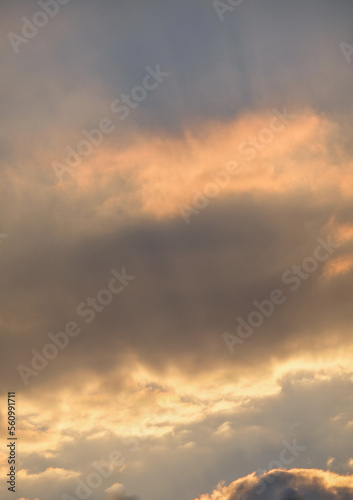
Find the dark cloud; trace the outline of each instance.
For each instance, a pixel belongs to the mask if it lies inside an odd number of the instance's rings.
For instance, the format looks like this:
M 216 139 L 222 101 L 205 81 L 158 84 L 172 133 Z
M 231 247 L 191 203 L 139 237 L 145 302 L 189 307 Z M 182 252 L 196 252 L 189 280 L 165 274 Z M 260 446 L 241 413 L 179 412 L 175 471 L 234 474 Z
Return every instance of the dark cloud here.
M 266 474 L 259 478 L 252 476 L 236 481 L 227 488 L 220 485 L 217 490 L 219 500 L 238 500 L 242 499 L 255 500 L 261 499 L 264 500 L 348 500 L 353 498 L 353 487 L 352 476 L 338 476 L 324 471 L 312 469 L 312 470 L 295 469 L 289 471 L 277 470 L 270 473 Z M 206 500 L 212 496 L 203 495 L 201 499 Z
M 293 341 L 297 346 L 297 355 L 306 350 L 309 343 L 325 348 L 324 339 L 332 337 L 332 326 L 341 325 L 339 336 L 349 342 L 348 329 L 352 314 L 349 296 L 350 273 L 329 282 L 324 289 L 321 285 L 322 266 L 294 292 L 282 280 L 283 273 L 313 254 L 320 234 L 327 239 L 326 225 L 334 211 L 336 201 L 291 197 L 285 196 L 248 199 L 244 196 L 222 202 L 216 202 L 190 226 L 186 226 L 181 217 L 166 224 L 146 220 L 116 234 L 112 233 L 82 238 L 69 247 L 57 241 L 54 235 L 32 245 L 13 260 L 11 253 L 2 255 L 3 277 L 2 299 L 3 315 L 8 335 L 3 354 L 5 371 L 7 355 L 17 344 L 15 359 L 11 358 L 13 377 L 17 376 L 19 389 L 22 382 L 16 374 L 17 363 L 27 364 L 31 358 L 31 348 L 41 349 L 48 341 L 47 334 L 62 331 L 68 321 L 77 321 L 83 330 L 46 370 L 46 377 L 39 376 L 35 384 L 47 383 L 62 372 L 64 365 L 66 376 L 82 368 L 103 371 L 110 370 L 131 349 L 141 362 L 161 371 L 171 363 L 193 372 L 228 364 L 238 373 L 267 365 L 267 358 L 288 359 L 292 354 Z M 255 308 L 253 301 L 267 300 L 274 289 L 282 289 L 287 299 L 251 336 L 230 355 L 221 334 L 226 331 L 236 335 L 238 315 L 246 319 Z M 136 277 L 122 294 L 115 296 L 112 302 L 88 325 L 76 312 L 77 306 L 107 286 L 113 268 L 120 272 L 124 266 L 127 273 Z M 351 246 L 344 245 L 336 250 L 335 256 L 349 254 Z M 10 320 L 16 310 L 16 321 Z M 18 308 L 19 299 L 24 305 Z

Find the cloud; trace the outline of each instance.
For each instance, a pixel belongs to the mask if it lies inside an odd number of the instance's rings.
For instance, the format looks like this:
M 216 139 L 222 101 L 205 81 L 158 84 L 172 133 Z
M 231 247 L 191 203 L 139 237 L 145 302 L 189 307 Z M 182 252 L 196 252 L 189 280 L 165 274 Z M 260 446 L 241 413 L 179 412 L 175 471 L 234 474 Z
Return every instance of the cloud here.
M 124 485 L 123 485 L 119 483 L 114 483 L 114 484 L 105 490 L 105 492 L 107 495 L 107 500 L 137 500 L 137 497 L 127 495 L 126 492 Z
M 125 394 L 115 394 L 113 402 L 108 378 L 103 379 L 101 387 L 89 392 L 85 384 L 80 387 L 81 397 L 75 389 L 77 411 L 86 418 L 74 422 L 60 434 L 57 430 L 67 427 L 67 415 L 60 415 L 58 408 L 65 401 L 58 396 L 57 402 L 51 401 L 51 417 L 45 413 L 48 397 L 41 401 L 38 396 L 36 422 L 43 425 L 43 418 L 51 421 L 51 429 L 45 433 L 47 440 L 42 445 L 43 451 L 49 448 L 55 453 L 32 452 L 38 441 L 38 432 L 34 434 L 32 442 L 28 442 L 28 433 L 21 430 L 22 464 L 30 474 L 20 479 L 24 491 L 39 495 L 46 488 L 50 499 L 60 486 L 60 493 L 75 491 L 76 477 L 69 478 L 71 469 L 84 478 L 92 472 L 92 464 L 100 457 L 106 461 L 111 450 L 120 451 L 125 459 L 124 467 L 111 482 L 118 480 L 143 499 L 146 484 L 153 478 L 160 478 L 153 486 L 154 496 L 159 499 L 166 498 L 171 489 L 177 488 L 180 498 L 195 498 L 201 491 L 210 491 L 221 478 L 228 483 L 234 479 L 234 473 L 243 478 L 255 470 L 260 475 L 281 460 L 284 442 L 304 448 L 290 465 L 297 468 L 314 467 L 325 469 L 328 458 L 335 456 L 335 461 L 329 469 L 337 474 L 351 474 L 349 463 L 353 433 L 351 410 L 352 404 L 352 372 L 348 375 L 347 370 L 334 370 L 323 366 L 321 370 L 290 372 L 271 384 L 259 378 L 255 381 L 257 392 L 251 394 L 237 384 L 225 386 L 214 370 L 207 380 L 204 375 L 198 389 L 192 386 L 196 381 L 173 381 L 176 385 L 160 393 L 158 399 L 140 383 L 134 387 L 135 397 L 131 395 L 132 390 Z M 45 475 L 38 473 L 55 465 L 67 471 L 67 480 L 62 483 L 56 479 L 49 484 L 44 481 Z M 130 433 L 138 442 L 137 448 L 122 438 Z M 106 420 L 103 432 L 100 425 L 109 406 L 112 418 Z M 25 409 L 28 403 L 26 397 L 21 403 Z M 133 417 L 128 410 L 131 406 L 135 409 Z M 143 379 L 153 379 L 144 372 Z M 164 469 L 167 456 L 169 469 Z M 270 387 L 270 393 L 266 395 L 266 388 Z M 291 458 L 290 452 L 284 458 Z
M 258 477 L 253 474 L 235 481 L 228 486 L 226 486 L 221 482 L 211 494 L 204 494 L 197 500 L 351 500 L 353 497 L 353 476 L 341 476 L 325 471 L 313 469 L 309 470 L 305 469 L 294 469 L 287 471 L 278 469 L 270 472 Z
M 350 0 L 297 2 L 245 0 L 221 24 L 210 0 L 130 2 L 71 2 L 15 55 L 8 42 L 8 31 L 20 33 L 23 15 L 31 19 L 39 3 L 5 1 L 0 23 L 2 63 L 7 70 L 0 84 L 3 96 L 0 150 L 0 231 L 12 234 L 1 248 L 0 326 L 5 340 L 0 354 L 0 384 L 6 392 L 9 379 L 21 399 L 20 425 L 24 497 L 59 498 L 59 493 L 72 490 L 76 475 L 90 472 L 91 464 L 113 447 L 123 451 L 127 464 L 119 479 L 130 489 L 155 500 L 193 498 L 201 491 L 210 491 L 220 478 L 232 481 L 235 469 L 242 477 L 278 455 L 282 439 L 296 438 L 311 450 L 294 465 L 321 468 L 327 463 L 334 472 L 351 472 L 351 441 L 349 359 L 353 347 L 351 286 L 353 265 L 351 123 L 353 75 L 338 46 L 342 40 L 352 43 L 351 23 L 353 8 Z M 221 335 L 225 331 L 236 333 L 238 315 L 247 318 L 256 301 L 266 300 L 274 288 L 283 288 L 282 273 L 312 255 L 318 236 L 330 233 L 342 246 L 292 295 L 286 287 L 287 300 L 231 357 Z M 41 350 L 48 341 L 47 332 L 59 333 L 70 319 L 81 321 L 82 333 L 25 388 L 17 370 L 18 363 L 31 364 L 31 349 Z M 59 185 L 51 166 L 53 161 L 64 161 L 66 145 L 75 146 L 102 118 L 111 116 L 117 129 Z M 90 325 L 76 315 L 76 306 L 106 286 L 112 268 L 123 268 L 137 277 L 127 292 L 117 298 Z M 187 227 L 178 206 L 191 203 L 195 189 L 203 190 L 211 175 L 237 159 L 243 169 Z M 142 82 L 147 65 L 158 65 L 171 76 L 122 121 L 111 115 L 110 103 Z M 272 121 L 274 108 L 285 108 L 298 116 L 249 162 L 237 149 L 241 141 L 258 141 L 259 132 Z M 298 472 L 293 480 L 284 475 L 278 500 L 305 499 L 309 478 Z M 120 441 L 121 436 L 140 436 L 146 432 L 134 459 Z M 130 499 L 119 482 L 106 491 L 111 498 Z M 330 372 L 331 361 L 346 367 L 341 379 Z M 259 479 L 249 476 L 240 485 L 250 488 Z M 141 425 L 147 414 L 157 415 L 157 422 Z M 309 373 L 297 371 L 304 364 Z M 319 373 L 326 363 L 328 373 Z

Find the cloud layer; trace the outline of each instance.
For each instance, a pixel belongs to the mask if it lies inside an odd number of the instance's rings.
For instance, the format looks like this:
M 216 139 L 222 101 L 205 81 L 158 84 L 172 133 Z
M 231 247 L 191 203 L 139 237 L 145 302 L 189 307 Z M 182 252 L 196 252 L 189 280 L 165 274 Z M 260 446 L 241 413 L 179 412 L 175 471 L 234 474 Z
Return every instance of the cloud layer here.
M 95 472 L 94 464 L 120 452 L 123 460 L 91 495 L 91 500 L 132 500 L 135 494 L 143 500 L 185 500 L 191 498 L 236 500 L 241 490 L 257 500 L 256 488 L 265 481 L 264 500 L 350 499 L 352 465 L 352 315 L 353 230 L 352 211 L 352 109 L 353 73 L 340 48 L 340 42 L 353 43 L 351 28 L 353 9 L 351 0 L 300 0 L 296 2 L 244 0 L 220 21 L 212 1 L 101 1 L 69 2 L 15 53 L 7 34 L 22 34 L 24 17 L 31 21 L 41 4 L 22 0 L 4 2 L 0 25 L 0 56 L 6 70 L 1 81 L 2 96 L 0 155 L 0 232 L 9 234 L 0 244 L 0 322 L 2 339 L 0 375 L 1 391 L 16 390 L 20 402 L 21 462 L 18 498 L 53 500 L 65 494 L 74 496 L 78 484 Z M 69 163 L 91 131 L 105 119 L 111 119 L 114 129 L 59 180 L 52 162 Z M 277 472 L 272 483 L 268 464 L 279 459 L 284 444 L 295 440 L 304 448 L 288 471 Z M 169 76 L 141 100 L 137 99 L 149 67 L 159 67 Z M 111 295 L 112 271 L 134 277 L 122 291 Z M 136 95 L 125 120 L 112 111 L 112 103 Z M 50 360 L 50 347 L 54 335 L 64 344 Z M 222 480 L 229 482 L 208 495 L 200 496 Z M 250 326 L 261 307 L 261 326 Z M 268 304 L 279 293 L 285 298 L 281 303 Z M 5 409 L 0 407 L 0 422 L 5 426 Z M 251 473 L 265 469 L 264 480 Z M 70 329 L 80 329 L 79 335 L 68 335 Z M 18 365 L 29 369 L 25 378 Z

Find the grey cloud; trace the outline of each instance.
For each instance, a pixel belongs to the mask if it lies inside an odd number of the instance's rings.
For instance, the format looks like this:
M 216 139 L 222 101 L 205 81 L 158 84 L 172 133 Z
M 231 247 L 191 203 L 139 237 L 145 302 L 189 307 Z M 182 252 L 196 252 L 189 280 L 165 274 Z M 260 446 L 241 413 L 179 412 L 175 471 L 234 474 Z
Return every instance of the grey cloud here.
M 246 498 L 253 500 L 260 498 L 264 500 L 346 500 L 353 498 L 353 485 L 351 480 L 348 486 L 341 486 L 338 476 L 330 478 L 333 484 L 328 484 L 325 480 L 325 472 L 313 470 L 309 471 L 301 470 L 294 470 L 292 471 L 277 471 L 252 481 L 244 486 L 240 482 L 229 495 L 225 495 L 224 499 L 237 500 L 240 498 Z M 260 495 L 258 495 L 259 485 L 266 480 L 270 481 L 266 485 L 266 490 Z M 349 479 L 347 476 L 345 483 L 349 483 Z
M 7 336 L 2 353 L 4 370 L 9 371 L 7 352 L 13 352 L 16 343 L 16 356 L 11 358 L 13 378 L 18 363 L 27 364 L 31 358 L 30 349 L 41 349 L 48 340 L 47 333 L 61 331 L 69 320 L 77 321 L 84 330 L 46 370 L 45 377 L 39 376 L 35 384 L 48 384 L 53 377 L 71 376 L 78 369 L 105 371 L 112 369 L 127 350 L 132 349 L 141 362 L 161 370 L 172 363 L 192 373 L 226 364 L 238 374 L 268 365 L 267 358 L 286 359 L 293 354 L 293 341 L 297 346 L 297 354 L 305 351 L 309 344 L 324 350 L 323 339 L 332 337 L 332 327 L 340 325 L 341 333 L 335 335 L 349 343 L 349 326 L 352 315 L 349 296 L 350 273 L 339 277 L 322 290 L 319 279 L 320 270 L 314 274 L 293 294 L 282 281 L 282 273 L 312 255 L 317 243 L 316 239 L 336 209 L 336 201 L 330 198 L 326 201 L 286 196 L 248 200 L 245 196 L 216 202 L 188 228 L 181 219 L 173 219 L 168 224 L 151 221 L 137 221 L 129 228 L 118 232 L 80 238 L 68 246 L 56 238 L 55 231 L 45 237 L 39 233 L 39 241 L 26 243 L 14 260 L 10 246 L 2 256 L 3 286 L 0 292 L 3 310 L 4 326 L 16 336 Z M 288 300 L 230 356 L 221 334 L 225 331 L 236 333 L 238 314 L 245 319 L 254 308 L 253 301 L 267 299 L 274 288 L 283 289 Z M 136 278 L 122 294 L 117 296 L 89 325 L 76 312 L 77 306 L 106 286 L 113 268 L 120 271 L 123 267 Z M 350 255 L 351 245 L 342 245 L 335 255 Z M 18 308 L 19 299 L 24 305 Z
M 83 126 L 92 126 L 109 111 L 109 104 L 122 93 L 128 93 L 142 78 L 146 65 L 159 64 L 171 73 L 168 83 L 159 88 L 122 124 L 117 123 L 120 141 L 124 142 L 133 130 L 156 130 L 160 133 L 182 134 L 185 124 L 198 126 L 206 119 L 229 120 L 248 109 L 269 109 L 275 106 L 312 106 L 317 110 L 340 116 L 346 115 L 353 86 L 353 76 L 338 46 L 343 39 L 350 43 L 352 4 L 344 0 L 333 3 L 326 1 L 299 2 L 284 5 L 280 0 L 274 0 L 260 6 L 252 0 L 246 0 L 221 24 L 211 3 L 199 0 L 192 4 L 186 1 L 170 3 L 155 1 L 143 4 L 136 2 L 104 2 L 71 2 L 34 38 L 16 55 L 8 44 L 2 50 L 3 59 L 9 69 L 2 82 L 5 95 L 4 110 L 6 121 L 3 149 L 6 158 L 16 157 L 14 136 L 18 140 L 20 131 L 35 143 L 38 135 L 57 155 L 66 144 L 76 141 Z M 18 2 L 15 9 L 7 2 L 1 26 L 2 36 L 7 43 L 7 32 L 21 29 L 21 12 L 29 18 L 38 8 L 26 2 Z M 64 138 L 57 132 L 67 129 Z M 27 85 L 12 85 L 25 80 Z M 27 155 L 34 154 L 28 147 Z

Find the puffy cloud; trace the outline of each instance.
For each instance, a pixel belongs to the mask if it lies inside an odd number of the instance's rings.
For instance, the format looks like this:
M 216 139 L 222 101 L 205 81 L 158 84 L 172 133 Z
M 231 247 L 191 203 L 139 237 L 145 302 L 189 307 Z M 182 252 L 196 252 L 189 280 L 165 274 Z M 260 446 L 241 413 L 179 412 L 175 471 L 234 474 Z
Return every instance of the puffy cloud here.
M 126 492 L 125 486 L 119 483 L 114 483 L 114 484 L 105 490 L 105 492 L 107 495 L 107 500 L 137 500 L 137 497 L 127 495 Z
M 313 469 L 308 470 L 304 469 L 293 469 L 288 471 L 277 469 L 258 477 L 253 474 L 235 481 L 226 487 L 223 482 L 210 494 L 204 494 L 197 500 L 351 500 L 353 497 L 353 476 L 341 476 L 325 471 Z

